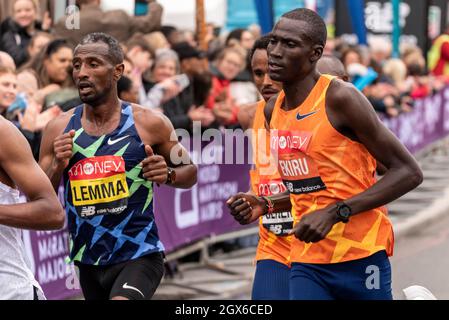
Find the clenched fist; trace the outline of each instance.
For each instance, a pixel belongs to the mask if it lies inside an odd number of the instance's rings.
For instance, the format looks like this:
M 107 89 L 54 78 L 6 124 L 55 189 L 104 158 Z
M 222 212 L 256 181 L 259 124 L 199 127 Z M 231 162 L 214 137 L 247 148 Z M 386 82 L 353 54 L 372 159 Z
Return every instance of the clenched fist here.
M 145 151 L 147 156 L 142 162 L 142 167 L 143 177 L 149 181 L 154 182 L 159 184 L 163 184 L 167 182 L 168 174 L 168 169 L 167 164 L 164 158 L 159 155 L 155 155 L 152 149 L 149 145 L 145 145 Z
M 75 135 L 75 130 L 70 130 L 70 131 L 57 137 L 54 141 L 53 146 L 54 151 L 53 166 L 56 171 L 63 171 L 68 165 L 71 158 L 73 154 L 72 150 L 73 148 L 73 138 Z

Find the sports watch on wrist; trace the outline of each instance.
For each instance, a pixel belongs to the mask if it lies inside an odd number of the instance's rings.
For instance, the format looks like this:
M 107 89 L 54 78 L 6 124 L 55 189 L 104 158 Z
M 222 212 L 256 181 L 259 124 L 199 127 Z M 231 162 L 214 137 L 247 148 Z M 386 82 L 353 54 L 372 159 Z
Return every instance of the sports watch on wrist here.
M 175 182 L 176 178 L 176 173 L 174 169 L 168 167 L 167 170 L 167 179 L 165 184 L 173 184 Z
M 336 213 L 337 217 L 339 221 L 345 223 L 349 222 L 349 219 L 352 213 L 352 211 L 350 207 L 346 204 L 343 202 L 337 202 L 336 205 L 337 206 Z

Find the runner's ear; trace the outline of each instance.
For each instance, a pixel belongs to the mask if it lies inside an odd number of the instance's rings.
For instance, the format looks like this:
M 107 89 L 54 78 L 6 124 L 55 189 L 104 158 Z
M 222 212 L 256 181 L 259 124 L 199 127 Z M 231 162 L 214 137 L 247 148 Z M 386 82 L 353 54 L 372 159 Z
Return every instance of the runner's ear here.
M 122 76 L 124 72 L 124 65 L 123 63 L 115 66 L 114 70 L 114 74 L 113 76 L 115 81 L 118 81 Z

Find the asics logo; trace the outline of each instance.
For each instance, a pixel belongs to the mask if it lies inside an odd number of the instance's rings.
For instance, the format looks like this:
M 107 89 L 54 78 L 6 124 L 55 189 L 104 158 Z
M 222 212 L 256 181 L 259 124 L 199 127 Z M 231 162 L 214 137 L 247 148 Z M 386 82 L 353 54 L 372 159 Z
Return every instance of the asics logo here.
M 312 112 L 302 115 L 298 112 L 296 118 L 299 121 L 304 119 L 318 112 L 319 110 Z
M 138 289 L 134 287 L 128 285 L 127 282 L 124 284 L 123 284 L 122 288 L 125 289 L 133 290 L 137 292 L 141 295 L 142 295 L 143 298 L 145 298 L 144 294 Z
M 113 140 L 110 138 L 108 140 L 107 144 L 109 145 L 113 145 L 129 137 L 129 135 L 125 135 L 127 136 L 124 136 L 120 138 Z

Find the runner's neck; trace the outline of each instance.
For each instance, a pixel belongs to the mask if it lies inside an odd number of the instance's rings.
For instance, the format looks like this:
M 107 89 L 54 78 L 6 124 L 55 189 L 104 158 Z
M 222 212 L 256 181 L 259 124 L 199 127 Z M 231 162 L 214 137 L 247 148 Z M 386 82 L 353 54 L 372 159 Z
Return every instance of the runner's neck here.
M 314 68 L 311 73 L 302 78 L 290 83 L 283 83 L 283 89 L 285 93 L 285 98 L 283 104 L 281 108 L 287 111 L 292 110 L 303 104 L 318 81 L 321 75 Z

